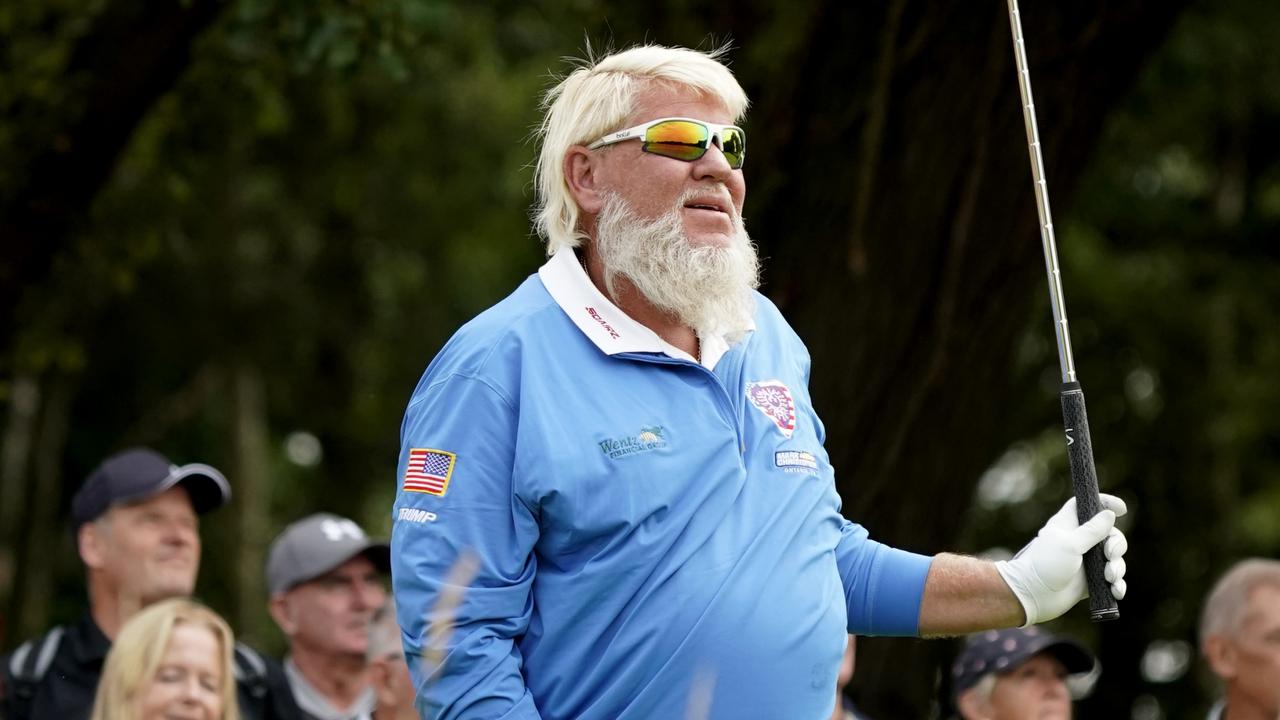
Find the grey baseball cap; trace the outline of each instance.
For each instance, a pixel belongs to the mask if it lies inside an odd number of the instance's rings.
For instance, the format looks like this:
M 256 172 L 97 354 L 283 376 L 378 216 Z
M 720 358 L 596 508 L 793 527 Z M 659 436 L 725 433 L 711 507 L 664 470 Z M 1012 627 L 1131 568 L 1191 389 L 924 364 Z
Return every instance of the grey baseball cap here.
M 390 548 L 386 543 L 370 539 L 354 521 L 330 513 L 317 513 L 295 521 L 276 537 L 269 548 L 266 566 L 266 582 L 269 593 L 275 594 L 324 575 L 356 556 L 366 556 L 380 572 L 388 573 L 390 568 Z

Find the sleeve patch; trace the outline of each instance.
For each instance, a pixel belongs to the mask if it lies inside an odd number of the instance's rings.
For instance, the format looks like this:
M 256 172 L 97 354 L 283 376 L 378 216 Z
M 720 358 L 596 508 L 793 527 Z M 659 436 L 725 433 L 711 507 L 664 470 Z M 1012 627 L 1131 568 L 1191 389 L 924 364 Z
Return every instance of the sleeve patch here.
M 447 451 L 425 448 L 411 448 L 409 454 L 403 480 L 403 491 L 445 496 L 456 461 L 456 454 Z

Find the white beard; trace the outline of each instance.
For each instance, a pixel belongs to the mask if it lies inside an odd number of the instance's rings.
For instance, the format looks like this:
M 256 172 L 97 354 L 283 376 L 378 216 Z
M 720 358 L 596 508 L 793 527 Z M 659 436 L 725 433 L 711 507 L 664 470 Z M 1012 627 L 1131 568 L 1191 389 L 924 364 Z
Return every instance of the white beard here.
M 623 276 L 654 306 L 693 330 L 701 337 L 722 336 L 730 345 L 739 342 L 753 325 L 755 301 L 752 291 L 759 286 L 759 264 L 756 250 L 747 233 L 740 215 L 732 209 L 733 239 L 727 247 L 693 245 L 684 234 L 682 212 L 684 204 L 700 194 L 697 190 L 686 193 L 669 212 L 651 221 L 640 220 L 620 196 L 612 194 L 606 196 L 597 220 L 595 248 L 602 262 L 607 293 L 617 303 L 616 279 Z

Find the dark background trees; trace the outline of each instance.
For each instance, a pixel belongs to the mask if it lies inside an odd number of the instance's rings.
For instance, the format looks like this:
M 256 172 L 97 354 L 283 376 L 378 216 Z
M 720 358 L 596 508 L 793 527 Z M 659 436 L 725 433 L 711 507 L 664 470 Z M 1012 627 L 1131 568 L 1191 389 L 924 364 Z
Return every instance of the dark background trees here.
M 0 340 L 0 400 L 5 414 L 0 474 L 0 647 L 77 612 L 83 599 L 78 566 L 63 517 L 78 482 L 106 452 L 137 442 L 223 467 L 236 488 L 235 508 L 207 517 L 200 593 L 260 645 L 279 646 L 265 613 L 260 567 L 265 543 L 287 520 L 317 509 L 341 511 L 385 532 L 402 405 L 424 365 L 457 325 L 508 291 L 542 256 L 526 222 L 538 94 L 585 41 L 620 46 L 646 40 L 706 47 L 733 39 L 732 65 L 751 96 L 748 225 L 768 262 L 765 288 L 811 346 L 814 396 L 826 423 L 846 512 L 889 542 L 922 551 L 1006 552 L 1022 544 L 1068 493 L 1056 395 L 1056 363 L 1004 4 L 910 1 L 796 4 L 669 2 L 650 8 L 599 2 L 483 3 L 254 0 L 173 3 L 167 14 L 142 3 L 114 0 L 84 8 L 77 2 L 19 3 L 0 11 Z M 1280 552 L 1280 437 L 1275 229 L 1280 220 L 1280 63 L 1275 56 L 1280 10 L 1261 1 L 1026 3 L 1022 6 L 1077 357 L 1089 399 L 1101 485 L 1131 500 L 1131 593 L 1119 622 L 1096 629 L 1074 614 L 1057 624 L 1098 648 L 1105 670 L 1083 715 L 1188 718 L 1200 714 L 1213 688 L 1194 668 L 1194 630 L 1200 594 L 1234 557 Z M 865 641 L 853 692 L 878 717 L 927 717 L 953 642 Z

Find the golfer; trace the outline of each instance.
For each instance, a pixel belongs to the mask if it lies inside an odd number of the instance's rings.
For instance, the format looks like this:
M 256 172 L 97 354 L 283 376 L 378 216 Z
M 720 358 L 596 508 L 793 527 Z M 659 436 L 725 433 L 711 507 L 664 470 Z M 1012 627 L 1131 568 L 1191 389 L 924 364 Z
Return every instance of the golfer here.
M 827 718 L 847 635 L 941 635 L 1040 622 L 1063 613 L 1086 594 L 1081 555 L 1104 539 L 1112 593 L 1124 596 L 1124 537 L 1112 526 L 1124 503 L 1104 495 L 1107 509 L 1078 527 L 1072 501 L 1055 515 L 1017 559 L 999 564 L 954 555 L 922 556 L 883 546 L 842 516 L 822 427 L 808 392 L 809 358 L 805 347 L 774 306 L 755 290 L 759 263 L 742 222 L 748 140 L 740 126 L 748 98 L 716 54 L 645 45 L 580 66 L 548 93 L 537 172 L 537 229 L 546 238 L 549 260 L 509 296 L 461 328 L 433 361 L 410 399 L 403 422 L 392 539 L 393 589 L 422 713 L 438 720 L 465 718 L 622 720 L 690 717 Z

